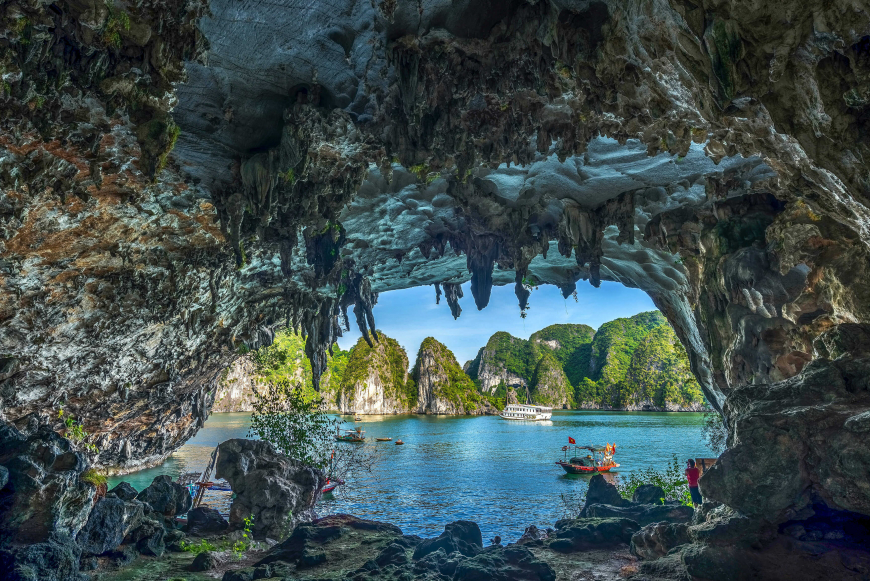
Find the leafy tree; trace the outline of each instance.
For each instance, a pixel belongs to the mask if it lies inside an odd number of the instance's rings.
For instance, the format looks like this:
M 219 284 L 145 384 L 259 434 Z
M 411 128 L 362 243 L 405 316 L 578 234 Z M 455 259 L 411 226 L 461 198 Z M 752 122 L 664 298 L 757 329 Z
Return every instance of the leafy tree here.
M 728 432 L 724 425 L 721 415 L 714 410 L 710 409 L 704 413 L 704 424 L 702 430 L 702 438 L 714 453 L 719 455 L 726 449 Z
M 263 390 L 254 392 L 253 407 L 249 437 L 255 436 L 272 444 L 277 450 L 302 463 L 319 468 L 324 468 L 328 463 L 337 421 L 327 415 L 322 398 L 308 396 L 301 384 L 282 379 L 274 383 L 267 384 Z

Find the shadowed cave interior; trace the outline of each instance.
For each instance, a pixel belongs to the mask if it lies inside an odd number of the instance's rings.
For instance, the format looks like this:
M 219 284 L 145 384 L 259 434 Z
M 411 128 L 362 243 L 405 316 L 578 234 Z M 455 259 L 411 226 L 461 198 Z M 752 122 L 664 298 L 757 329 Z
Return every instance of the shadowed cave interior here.
M 76 540 L 104 499 L 80 475 L 90 467 L 117 474 L 158 463 L 196 433 L 210 413 L 219 374 L 244 351 L 271 344 L 275 330 L 285 325 L 303 332 L 316 384 L 352 308 L 364 337 L 371 337 L 378 292 L 433 284 L 459 317 L 458 285 L 470 280 L 472 295 L 463 308 L 486 308 L 493 285 L 515 285 L 520 310 L 529 298 L 523 279 L 558 286 L 566 297 L 579 285 L 613 281 L 645 291 L 673 326 L 708 401 L 724 414 L 729 447 L 699 483 L 706 501 L 689 522 L 635 530 L 629 540 L 642 557 L 636 579 L 867 579 L 870 500 L 870 297 L 868 266 L 870 174 L 870 11 L 859 3 L 787 0 L 773 4 L 705 0 L 325 1 L 306 4 L 180 0 L 11 2 L 0 8 L 0 408 L 2 416 L 0 562 L 17 579 L 76 579 L 89 552 Z M 457 545 L 459 553 L 539 580 L 551 574 L 519 548 L 480 554 Z M 78 450 L 62 437 L 58 405 L 82 420 L 97 451 Z M 359 578 L 390 578 L 381 564 Z M 411 571 L 399 557 L 389 575 Z M 458 580 L 469 568 L 462 561 L 450 575 Z

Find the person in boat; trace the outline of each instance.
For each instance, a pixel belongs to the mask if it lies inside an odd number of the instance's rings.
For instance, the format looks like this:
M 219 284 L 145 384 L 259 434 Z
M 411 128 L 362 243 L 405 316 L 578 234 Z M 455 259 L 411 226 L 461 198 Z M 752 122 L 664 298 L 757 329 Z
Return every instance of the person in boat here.
M 703 501 L 702 497 L 699 491 L 698 482 L 700 475 L 700 471 L 696 466 L 695 460 L 691 459 L 687 459 L 687 467 L 685 472 L 688 482 L 691 499 L 694 507 L 697 508 Z

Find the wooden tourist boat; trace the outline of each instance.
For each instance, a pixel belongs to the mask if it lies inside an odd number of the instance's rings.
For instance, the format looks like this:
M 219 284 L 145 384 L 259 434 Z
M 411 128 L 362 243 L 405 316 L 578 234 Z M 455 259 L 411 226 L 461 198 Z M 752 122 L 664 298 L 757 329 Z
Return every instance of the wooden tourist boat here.
M 352 430 L 344 430 L 338 429 L 335 438 L 337 441 L 346 442 L 363 442 L 365 439 L 365 432 L 360 428 L 356 428 Z
M 563 446 L 562 450 L 565 454 L 565 459 L 556 461 L 556 464 L 563 468 L 566 473 L 573 474 L 590 474 L 608 472 L 621 466 L 613 461 L 613 456 L 616 450 L 616 444 L 607 444 L 604 446 L 573 446 L 575 455 L 569 459 L 567 457 L 567 452 L 571 446 Z M 581 456 L 577 455 L 577 449 L 591 452 L 585 456 Z
M 386 438 L 376 438 L 376 441 L 392 441 L 392 438 L 388 437 Z

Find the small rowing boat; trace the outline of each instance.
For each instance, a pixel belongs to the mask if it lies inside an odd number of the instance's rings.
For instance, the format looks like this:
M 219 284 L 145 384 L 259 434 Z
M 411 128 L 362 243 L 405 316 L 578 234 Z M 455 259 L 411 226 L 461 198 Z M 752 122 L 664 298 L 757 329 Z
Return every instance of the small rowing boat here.
M 360 417 L 356 417 L 355 416 L 354 421 L 362 421 L 362 418 Z
M 393 439 L 389 437 L 386 438 L 376 438 L 376 441 L 390 441 Z
M 398 440 L 394 443 L 397 445 L 402 445 L 405 443 L 401 440 Z
M 327 479 L 326 483 L 321 490 L 322 494 L 326 494 L 330 493 L 338 486 L 345 482 L 337 478 L 336 480 Z

